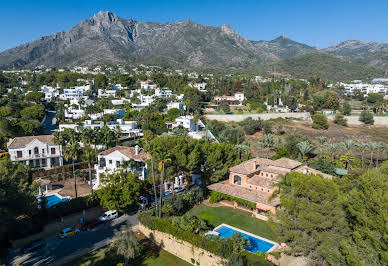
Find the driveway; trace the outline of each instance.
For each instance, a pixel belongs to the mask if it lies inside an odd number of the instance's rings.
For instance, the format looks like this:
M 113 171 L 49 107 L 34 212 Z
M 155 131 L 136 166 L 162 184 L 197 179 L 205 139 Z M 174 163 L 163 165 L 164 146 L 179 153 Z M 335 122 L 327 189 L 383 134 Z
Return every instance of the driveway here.
M 16 254 L 10 261 L 9 265 L 61 265 L 69 262 L 78 257 L 85 255 L 94 250 L 98 249 L 107 245 L 114 234 L 114 230 L 119 230 L 121 225 L 129 224 L 133 226 L 138 224 L 137 214 L 133 215 L 123 215 L 112 221 L 103 224 L 91 231 L 81 232 L 65 239 L 61 239 L 56 236 L 46 239 L 47 243 L 47 247 L 33 253 L 24 255 Z
M 45 134 L 51 134 L 55 131 L 54 130 L 58 128 L 58 124 L 57 126 L 56 121 L 55 115 L 56 117 L 56 111 L 48 111 L 46 114 L 46 118 L 44 122 L 42 124 L 43 129 Z

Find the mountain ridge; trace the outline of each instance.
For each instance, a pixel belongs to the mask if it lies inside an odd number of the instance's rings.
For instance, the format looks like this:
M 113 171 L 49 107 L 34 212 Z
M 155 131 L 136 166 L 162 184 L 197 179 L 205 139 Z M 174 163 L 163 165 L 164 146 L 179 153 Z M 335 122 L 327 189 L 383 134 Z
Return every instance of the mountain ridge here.
M 388 44 L 350 40 L 323 49 L 319 49 L 290 39 L 283 35 L 269 41 L 254 41 L 246 39 L 235 31 L 231 26 L 224 24 L 219 27 L 200 24 L 189 20 L 164 23 L 154 22 L 145 22 L 122 18 L 111 11 L 100 11 L 92 17 L 85 20 L 65 31 L 54 33 L 29 43 L 23 44 L 0 53 L 0 69 L 21 68 L 35 67 L 41 65 L 51 67 L 84 65 L 128 63 L 150 63 L 178 67 L 201 67 L 241 69 L 262 65 L 273 65 L 288 59 L 309 54 L 330 54 L 349 64 L 325 57 L 325 63 L 331 62 L 355 69 L 350 64 L 375 67 L 388 70 Z

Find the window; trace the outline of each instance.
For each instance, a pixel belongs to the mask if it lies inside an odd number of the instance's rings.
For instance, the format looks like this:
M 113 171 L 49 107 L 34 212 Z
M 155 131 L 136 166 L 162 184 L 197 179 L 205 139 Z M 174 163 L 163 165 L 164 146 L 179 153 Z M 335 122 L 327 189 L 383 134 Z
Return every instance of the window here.
M 120 167 L 120 161 L 116 161 L 116 166 L 117 168 Z
M 42 159 L 42 167 L 46 167 L 46 159 Z
M 31 150 L 29 150 L 29 155 L 31 155 Z
M 22 151 L 17 151 L 17 158 L 21 158 L 22 156 Z
M 236 174 L 233 178 L 233 183 L 237 185 L 241 185 L 241 177 L 237 175 Z
M 51 154 L 56 154 L 56 149 L 55 148 L 51 148 Z
M 112 164 L 112 160 L 109 160 L 109 164 Z
M 46 153 L 45 152 L 44 148 L 43 150 L 42 148 L 42 154 Z
M 35 155 L 39 154 L 39 148 L 37 147 L 34 148 L 34 153 Z

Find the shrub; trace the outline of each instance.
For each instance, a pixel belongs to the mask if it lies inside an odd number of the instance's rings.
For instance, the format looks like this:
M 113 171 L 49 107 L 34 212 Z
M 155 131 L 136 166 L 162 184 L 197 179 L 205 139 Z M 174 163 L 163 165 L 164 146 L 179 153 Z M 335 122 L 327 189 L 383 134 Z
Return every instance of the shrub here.
M 328 121 L 325 115 L 323 114 L 317 113 L 311 116 L 311 117 L 313 121 L 312 127 L 315 129 L 328 129 L 329 125 L 328 126 Z
M 74 213 L 79 212 L 86 209 L 97 206 L 99 205 L 99 201 L 94 192 L 93 195 L 86 196 L 84 197 L 80 197 L 69 200 L 70 201 L 61 202 L 45 210 L 47 212 L 47 216 L 49 220 L 53 219 L 57 219 L 64 216 Z
M 374 121 L 373 114 L 369 112 L 364 110 L 364 111 L 361 112 L 359 119 L 359 121 L 363 122 L 365 124 L 372 124 L 370 125 L 374 124 Z
M 222 200 L 229 200 L 234 201 L 252 209 L 255 209 L 256 207 L 256 203 L 252 202 L 242 199 L 224 194 L 219 192 L 213 191 L 212 190 L 211 195 L 209 201 L 209 203 L 214 203 L 218 202 Z
M 347 116 L 350 115 L 352 110 L 350 104 L 347 102 L 345 102 L 342 109 L 343 114 Z
M 334 123 L 339 125 L 344 126 L 346 127 L 347 125 L 347 120 L 344 116 L 343 114 L 337 113 L 335 116 Z

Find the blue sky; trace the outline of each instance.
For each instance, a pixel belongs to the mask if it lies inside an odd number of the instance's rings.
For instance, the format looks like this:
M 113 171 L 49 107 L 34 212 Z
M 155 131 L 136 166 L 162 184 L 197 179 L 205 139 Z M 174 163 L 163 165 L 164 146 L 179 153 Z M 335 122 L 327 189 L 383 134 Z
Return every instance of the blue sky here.
M 366 1 L 356 0 L 325 0 L 289 0 L 242 0 L 238 1 L 202 0 L 191 1 L 187 0 L 172 0 L 168 1 L 158 0 L 109 0 L 104 1 L 98 0 L 64 0 L 60 1 L 54 0 L 1 0 L 0 33 L 0 51 L 37 39 L 42 36 L 65 30 L 92 16 L 100 10 L 107 10 L 112 11 L 124 18 L 131 18 L 144 21 L 166 22 L 189 19 L 202 24 L 218 26 L 228 24 L 244 37 L 251 40 L 271 40 L 283 34 L 294 40 L 323 48 L 350 39 L 356 39 L 366 41 L 388 42 L 388 1 L 370 0 Z

